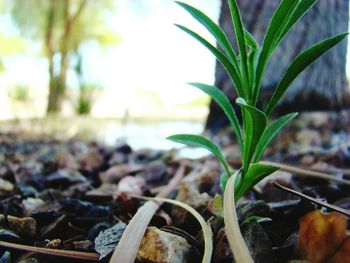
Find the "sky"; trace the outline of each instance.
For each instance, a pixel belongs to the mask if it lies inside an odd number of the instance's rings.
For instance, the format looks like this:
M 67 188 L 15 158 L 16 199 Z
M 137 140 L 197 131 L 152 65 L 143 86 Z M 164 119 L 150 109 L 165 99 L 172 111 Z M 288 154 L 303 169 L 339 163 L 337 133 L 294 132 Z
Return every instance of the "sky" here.
M 188 14 L 171 0 L 117 0 L 117 8 L 115 14 L 110 19 L 109 24 L 121 38 L 121 42 L 116 47 L 100 49 L 97 43 L 91 42 L 84 45 L 83 50 L 85 54 L 84 63 L 84 72 L 90 82 L 98 83 L 106 89 L 112 89 L 117 93 L 129 94 L 132 96 L 134 90 L 144 90 L 156 93 L 164 104 L 186 103 L 203 94 L 185 84 L 195 82 L 213 83 L 215 63 L 214 57 L 203 47 L 188 35 L 176 27 L 174 23 L 182 24 L 199 31 L 207 38 L 212 40 L 211 36 Z M 2 76 L 6 83 L 17 82 L 31 86 L 39 86 L 46 87 L 48 79 L 46 60 L 32 55 L 21 55 L 5 59 L 6 72 Z M 204 1 L 200 0 L 185 1 L 200 8 L 216 21 L 219 15 L 219 0 Z M 8 17 L 3 17 L 1 22 L 0 31 L 10 33 L 16 29 L 11 25 Z M 76 86 L 76 81 L 73 72 L 69 72 L 68 79 L 70 86 Z

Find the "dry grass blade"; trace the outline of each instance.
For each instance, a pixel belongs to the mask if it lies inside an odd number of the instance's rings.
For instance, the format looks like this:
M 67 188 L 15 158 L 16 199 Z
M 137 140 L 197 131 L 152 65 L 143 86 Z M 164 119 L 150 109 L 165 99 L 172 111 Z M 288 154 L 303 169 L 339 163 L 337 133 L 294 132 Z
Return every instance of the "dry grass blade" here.
M 224 195 L 223 205 L 225 228 L 226 235 L 233 253 L 235 261 L 236 262 L 253 263 L 254 261 L 251 256 L 248 248 L 246 245 L 241 233 L 236 212 L 235 208 L 234 193 L 234 184 L 236 176 L 239 171 L 230 177 L 227 183 Z
M 313 167 L 309 169 L 315 171 L 319 172 L 335 174 L 342 174 L 348 176 L 350 176 L 350 169 L 346 169 L 334 167 L 327 167 L 320 169 L 322 168 L 316 168 Z
M 111 258 L 110 263 L 117 263 L 121 262 L 126 263 L 132 263 L 134 262 L 142 239 L 149 223 L 154 214 L 162 203 L 148 200 L 141 208 L 140 207 L 128 225 L 124 232 L 122 237 L 117 246 Z M 177 186 L 183 177 L 185 172 L 185 166 L 183 163 L 178 170 L 174 177 L 169 183 L 156 197 L 164 198 L 168 196 Z
M 0 247 L 4 247 L 10 249 L 16 249 L 24 251 L 38 253 L 55 256 L 60 257 L 64 257 L 74 259 L 76 259 L 94 261 L 99 261 L 99 254 L 90 252 L 84 252 L 65 250 L 52 249 L 37 247 L 18 244 L 2 241 L 0 241 Z
M 309 200 L 320 205 L 321 206 L 325 207 L 343 214 L 349 217 L 350 217 L 350 211 L 334 205 L 324 202 L 312 197 L 306 195 L 289 188 L 281 185 L 275 182 L 274 181 L 274 185 L 279 188 L 283 190 L 291 193 L 298 196 Z
M 346 185 L 350 185 L 350 180 L 347 180 L 338 178 L 334 175 L 332 175 L 320 172 L 305 169 L 288 165 L 272 162 L 264 161 L 260 163 L 262 163 L 268 165 L 276 166 L 280 168 L 280 170 L 287 172 L 298 174 L 304 176 L 313 177 L 332 181 Z
M 134 196 L 132 197 L 148 200 L 154 200 L 162 202 L 170 203 L 181 207 L 185 209 L 195 217 L 198 221 L 201 226 L 203 232 L 205 245 L 204 246 L 204 253 L 202 261 L 202 263 L 210 263 L 213 249 L 213 240 L 212 242 L 213 235 L 212 231 L 210 227 L 206 222 L 204 218 L 193 208 L 185 203 L 175 200 L 163 198 L 156 198 L 158 197 L 153 198 L 138 196 L 131 195 Z

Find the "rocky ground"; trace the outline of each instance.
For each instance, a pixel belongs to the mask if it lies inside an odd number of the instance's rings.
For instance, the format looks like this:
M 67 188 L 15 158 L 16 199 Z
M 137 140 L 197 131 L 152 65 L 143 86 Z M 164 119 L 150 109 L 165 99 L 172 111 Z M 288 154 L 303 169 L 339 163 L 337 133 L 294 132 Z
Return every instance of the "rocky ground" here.
M 97 142 L 74 139 L 63 141 L 27 134 L 1 133 L 0 141 L 0 262 L 77 262 L 108 261 L 127 225 L 145 201 L 134 196 L 154 196 L 162 190 L 182 167 L 184 177 L 174 191 L 168 197 L 189 204 L 199 212 L 212 228 L 214 244 L 212 262 L 232 262 L 233 258 L 224 232 L 220 192 L 218 179 L 222 171 L 216 160 L 210 156 L 195 160 L 184 159 L 175 151 L 162 151 L 155 149 L 134 150 L 126 144 L 109 147 Z M 323 113 L 305 114 L 280 134 L 274 144 L 267 151 L 265 160 L 283 164 L 282 169 L 260 183 L 238 203 L 237 210 L 243 236 L 256 262 L 286 262 L 299 259 L 303 262 L 350 262 L 350 243 L 347 227 L 350 204 L 350 113 L 346 111 L 338 113 Z M 153 216 L 137 254 L 137 262 L 201 262 L 203 250 L 202 228 L 189 212 L 174 205 L 164 204 Z M 223 148 L 232 166 L 236 168 L 240 166 L 239 152 L 229 131 L 212 136 Z M 277 187 L 275 182 L 318 200 L 310 200 Z M 326 208 L 318 202 L 326 202 L 335 206 Z M 332 177 L 320 179 L 325 174 Z

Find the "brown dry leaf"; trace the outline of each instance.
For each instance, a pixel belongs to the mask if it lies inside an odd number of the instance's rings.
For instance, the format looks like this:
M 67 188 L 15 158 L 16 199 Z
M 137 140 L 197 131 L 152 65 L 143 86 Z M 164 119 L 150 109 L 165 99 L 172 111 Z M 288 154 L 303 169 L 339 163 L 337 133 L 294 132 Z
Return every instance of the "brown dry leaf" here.
M 350 262 L 350 237 L 348 237 L 343 243 L 341 247 L 336 253 L 327 263 L 345 263 Z
M 346 237 L 347 219 L 344 215 L 336 212 L 326 213 L 322 213 L 319 209 L 306 215 L 299 220 L 300 230 L 299 238 L 297 248 L 297 252 L 301 259 L 307 260 L 314 263 L 324 262 L 331 257 L 335 253 Z

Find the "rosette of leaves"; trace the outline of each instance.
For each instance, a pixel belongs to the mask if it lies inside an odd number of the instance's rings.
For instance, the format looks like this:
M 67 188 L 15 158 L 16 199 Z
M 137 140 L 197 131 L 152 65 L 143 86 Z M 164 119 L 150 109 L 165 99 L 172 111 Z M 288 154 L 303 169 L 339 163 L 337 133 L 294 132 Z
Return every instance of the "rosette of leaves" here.
M 214 37 L 217 43 L 218 48 L 192 30 L 182 25 L 175 25 L 197 40 L 209 50 L 225 68 L 231 79 L 238 97 L 235 102 L 240 106 L 242 115 L 242 124 L 240 124 L 231 103 L 224 93 L 214 86 L 198 83 L 191 83 L 191 85 L 201 90 L 207 94 L 222 108 L 234 130 L 240 148 L 242 160 L 242 167 L 238 172 L 234 173 L 229 165 L 219 147 L 210 140 L 199 135 L 179 134 L 168 137 L 170 140 L 192 146 L 202 147 L 213 153 L 220 161 L 224 169 L 224 173 L 221 177 L 221 187 L 223 192 L 230 177 L 234 188 L 234 197 L 236 201 L 261 180 L 279 168 L 259 163 L 263 156 L 264 152 L 271 141 L 276 135 L 297 113 L 288 114 L 271 121 L 270 116 L 290 85 L 307 67 L 346 37 L 348 33 L 344 33 L 325 39 L 297 55 L 287 68 L 269 101 L 260 104 L 267 107 L 258 109 L 257 104 L 265 70 L 270 58 L 281 42 L 291 29 L 318 0 L 282 0 L 272 16 L 261 46 L 256 40 L 244 27 L 236 0 L 228 0 L 236 40 L 237 52 L 235 51 L 223 30 L 205 14 L 199 10 L 183 2 L 176 2 L 182 7 L 209 31 Z

